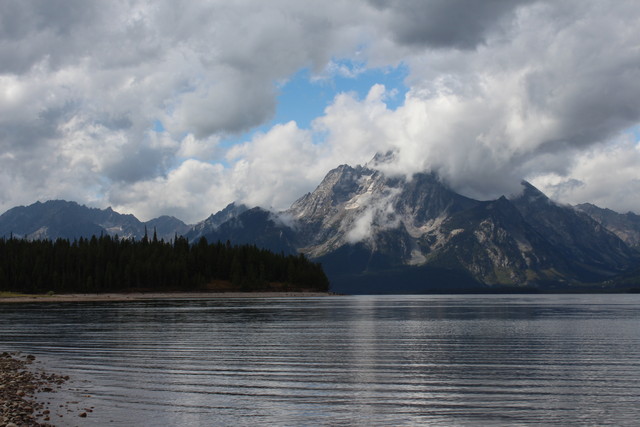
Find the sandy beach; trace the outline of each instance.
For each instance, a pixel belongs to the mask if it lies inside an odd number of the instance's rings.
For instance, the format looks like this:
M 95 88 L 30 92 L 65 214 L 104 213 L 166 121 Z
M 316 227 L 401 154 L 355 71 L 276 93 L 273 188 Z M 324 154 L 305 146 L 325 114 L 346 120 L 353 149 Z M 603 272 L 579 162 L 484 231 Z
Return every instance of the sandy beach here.
M 331 296 L 331 293 L 319 292 L 159 292 L 151 292 L 149 293 L 116 293 L 94 294 L 70 294 L 48 295 L 24 295 L 4 297 L 0 297 L 0 303 L 15 303 L 36 302 L 40 303 L 67 302 L 89 302 L 112 301 L 116 302 L 129 301 L 154 300 L 177 299 L 199 299 L 222 298 L 285 298 L 318 297 Z

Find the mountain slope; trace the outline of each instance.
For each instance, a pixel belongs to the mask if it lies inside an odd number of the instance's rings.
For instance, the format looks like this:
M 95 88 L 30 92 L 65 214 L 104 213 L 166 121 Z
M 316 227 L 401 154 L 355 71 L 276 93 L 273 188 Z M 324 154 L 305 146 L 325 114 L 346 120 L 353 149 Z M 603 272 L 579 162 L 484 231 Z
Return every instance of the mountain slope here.
M 537 189 L 527 182 L 523 182 L 524 192 L 512 201 L 527 221 L 561 254 L 582 268 L 591 271 L 595 274 L 612 275 L 628 268 L 634 257 L 634 252 L 620 239 L 596 221 L 587 215 L 568 206 L 563 206 L 555 203 Z
M 211 243 L 229 241 L 235 245 L 252 244 L 264 249 L 267 249 L 276 253 L 293 254 L 297 253 L 297 238 L 294 230 L 281 221 L 277 215 L 258 207 L 244 211 L 238 215 L 233 217 L 221 224 L 212 231 L 203 235 L 206 240 Z
M 625 214 L 621 214 L 609 209 L 604 209 L 589 203 L 586 203 L 575 206 L 575 208 L 587 214 L 611 232 L 617 236 L 631 247 L 640 248 L 640 215 L 630 212 Z
M 155 218 L 143 223 L 146 226 L 148 234 L 150 235 L 155 231 L 157 235 L 158 239 L 163 239 L 167 241 L 174 239 L 176 235 L 183 236 L 193 228 L 180 220 L 172 216 L 165 216 L 167 215 Z
M 236 217 L 249 209 L 246 205 L 231 203 L 222 210 L 216 213 L 211 215 L 206 219 L 196 224 L 183 235 L 192 243 L 197 241 L 203 236 L 214 233 L 220 225 Z

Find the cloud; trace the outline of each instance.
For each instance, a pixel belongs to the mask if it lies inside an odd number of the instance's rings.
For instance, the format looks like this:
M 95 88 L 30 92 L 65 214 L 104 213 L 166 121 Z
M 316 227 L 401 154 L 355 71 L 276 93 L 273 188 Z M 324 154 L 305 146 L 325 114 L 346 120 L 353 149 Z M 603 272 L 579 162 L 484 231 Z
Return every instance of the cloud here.
M 176 154 L 179 158 L 193 158 L 208 161 L 212 161 L 219 157 L 219 153 L 222 151 L 219 147 L 220 141 L 220 137 L 215 135 L 211 137 L 203 139 L 199 139 L 190 133 L 185 136 L 180 142 L 180 147 Z
M 396 170 L 406 173 L 432 169 L 437 171 L 456 189 L 472 197 L 489 198 L 511 193 L 519 179 L 550 173 L 570 177 L 572 160 L 582 152 L 607 143 L 640 120 L 640 105 L 635 101 L 640 95 L 640 86 L 634 83 L 640 76 L 638 12 L 632 2 L 619 2 L 612 8 L 606 2 L 549 3 L 541 2 L 517 10 L 506 32 L 488 34 L 475 50 L 454 49 L 433 51 L 428 50 L 406 57 L 411 73 L 408 79 L 411 87 L 404 105 L 396 111 L 386 113 L 392 123 L 406 123 L 387 139 L 398 152 Z
M 357 243 L 364 240 L 368 238 L 372 235 L 372 224 L 374 217 L 375 212 L 372 210 L 364 210 L 362 214 L 357 218 L 352 227 L 346 235 L 345 238 L 347 242 L 352 244 Z
M 298 197 L 320 182 L 327 170 L 327 165 L 323 160 L 326 156 L 324 147 L 313 144 L 311 132 L 298 128 L 294 121 L 272 127 L 268 133 L 258 134 L 249 142 L 232 148 L 227 155 L 227 160 L 234 163 L 229 170 L 229 179 L 236 191 L 237 199 L 249 205 L 257 205 L 278 210 L 286 208 Z
M 148 220 L 158 216 L 158 212 L 176 217 L 190 223 L 194 223 L 205 218 L 219 206 L 224 206 L 235 199 L 232 187 L 227 188 L 220 184 L 225 183 L 223 166 L 208 163 L 193 159 L 188 159 L 181 163 L 179 167 L 171 171 L 164 176 L 139 181 L 131 185 L 121 183 L 110 186 L 108 197 L 114 209 L 123 212 L 134 212 L 141 220 Z
M 313 143 L 310 131 L 301 129 L 293 122 L 274 126 L 268 133 L 258 133 L 249 141 L 232 147 L 226 154 L 225 165 L 218 163 L 214 164 L 196 159 L 187 159 L 164 176 L 141 180 L 132 185 L 125 183 L 114 185 L 110 189 L 109 198 L 114 205 L 124 210 L 132 210 L 145 219 L 149 219 L 161 212 L 169 213 L 188 222 L 195 223 L 234 201 L 277 210 L 285 209 L 300 195 L 317 185 L 329 168 L 334 167 L 324 148 Z M 199 151 L 198 141 L 192 134 L 184 138 L 180 151 L 184 153 L 188 150 Z
M 267 82 L 254 80 L 254 76 L 234 72 L 227 76 L 216 76 L 220 81 L 208 87 L 196 92 L 187 93 L 181 97 L 175 117 L 184 130 L 191 129 L 197 138 L 206 138 L 217 133 L 238 134 L 257 126 L 270 119 L 275 114 L 276 106 L 275 88 Z
M 571 163 L 569 171 L 565 176 L 551 173 L 538 176 L 531 182 L 555 199 L 573 204 L 586 203 L 592 203 L 602 207 L 607 207 L 622 213 L 630 211 L 640 213 L 635 195 L 640 193 L 640 177 L 638 173 L 638 165 L 640 165 L 640 141 L 629 135 L 624 135 L 604 145 L 599 145 L 577 155 Z
M 359 212 L 349 230 L 345 236 L 346 241 L 352 244 L 371 239 L 373 229 L 383 230 L 396 228 L 400 223 L 400 218 L 395 214 L 394 207 L 394 201 L 401 191 L 399 188 L 382 189 L 372 188 L 376 185 L 372 182 L 367 192 L 350 201 L 346 206 L 348 210 L 355 209 Z
M 573 200 L 590 195 L 610 205 L 640 210 L 621 190 L 605 195 L 601 182 L 635 191 L 638 175 L 633 169 L 607 159 L 635 158 L 637 139 L 623 143 L 619 135 L 640 122 L 640 7 L 633 0 L 607 1 L 425 1 L 345 0 L 301 2 L 292 0 L 219 2 L 134 0 L 126 2 L 7 0 L 0 7 L 0 209 L 49 198 L 67 198 L 104 207 L 110 204 L 143 217 L 172 213 L 194 222 L 234 200 L 280 209 L 317 184 L 328 170 L 342 163 L 365 163 L 378 151 L 396 150 L 396 163 L 386 166 L 387 173 L 407 174 L 434 169 L 457 190 L 474 197 L 487 198 L 510 193 L 522 178 L 554 177 L 554 185 L 579 181 L 584 185 L 556 192 L 557 197 Z M 382 85 L 374 85 L 363 100 L 350 92 L 340 93 L 307 130 L 294 123 L 276 123 L 252 136 L 241 136 L 270 121 L 277 111 L 278 89 L 303 68 L 311 70 L 312 79 L 347 76 L 356 81 L 366 68 L 395 66 L 401 63 L 408 72 L 405 83 L 409 90 L 402 106 L 390 110 L 384 100 L 390 95 Z M 601 181 L 599 168 L 619 166 L 617 170 Z M 241 139 L 239 146 L 224 145 L 229 137 Z
M 448 48 L 473 49 L 484 43 L 488 35 L 500 29 L 503 18 L 512 14 L 521 5 L 530 1 L 494 0 L 478 2 L 462 0 L 431 0 L 427 2 L 420 0 L 406 0 L 402 1 L 388 0 L 369 0 L 372 5 L 384 12 L 387 27 L 396 43 L 421 48 Z
M 332 6 L 319 8 L 290 1 L 217 3 L 199 2 L 111 2 L 6 1 L 0 7 L 0 142 L 5 180 L 0 184 L 27 189 L 20 198 L 14 192 L 0 203 L 4 209 L 32 198 L 55 198 L 69 195 L 60 181 L 73 183 L 80 188 L 74 193 L 86 201 L 89 193 L 94 201 L 118 192 L 110 188 L 163 180 L 187 158 L 209 161 L 219 160 L 224 153 L 216 148 L 221 138 L 248 130 L 269 120 L 275 112 L 277 92 L 276 82 L 289 77 L 303 67 L 321 70 L 334 56 L 351 52 L 365 37 L 350 28 L 357 25 L 345 11 L 357 12 L 362 6 L 355 7 L 339 2 Z M 158 121 L 163 125 L 161 135 L 155 135 L 152 130 Z M 51 164 L 55 158 L 55 168 L 42 166 Z

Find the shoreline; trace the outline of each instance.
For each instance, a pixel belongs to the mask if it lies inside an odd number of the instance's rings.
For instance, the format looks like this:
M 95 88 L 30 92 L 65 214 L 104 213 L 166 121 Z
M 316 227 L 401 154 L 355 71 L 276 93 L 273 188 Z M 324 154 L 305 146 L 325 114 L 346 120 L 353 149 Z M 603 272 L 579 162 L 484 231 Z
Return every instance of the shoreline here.
M 337 295 L 327 292 L 312 292 L 293 291 L 289 292 L 145 292 L 123 293 L 85 294 L 76 293 L 72 294 L 36 295 L 20 295 L 16 296 L 0 297 L 0 303 L 14 303 L 83 302 L 101 302 L 110 301 L 117 302 L 130 301 L 188 299 L 218 299 L 241 298 L 287 298 L 320 297 L 332 296 Z
M 53 409 L 49 407 L 49 403 L 39 397 L 39 393 L 55 393 L 70 377 L 54 374 L 50 374 L 32 366 L 36 358 L 32 355 L 27 355 L 17 352 L 9 353 L 4 351 L 0 356 L 0 425 L 7 426 L 54 426 L 48 422 L 51 421 Z

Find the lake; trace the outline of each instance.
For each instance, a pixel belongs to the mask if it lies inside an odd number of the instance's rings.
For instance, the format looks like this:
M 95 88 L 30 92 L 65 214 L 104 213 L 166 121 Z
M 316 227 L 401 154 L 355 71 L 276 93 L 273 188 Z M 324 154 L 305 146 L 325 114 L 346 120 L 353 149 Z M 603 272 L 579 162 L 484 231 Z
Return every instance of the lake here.
M 72 377 L 60 392 L 43 397 L 54 403 L 75 402 L 76 410 L 94 407 L 86 419 L 65 411 L 60 425 L 147 425 L 162 426 L 195 425 L 528 425 L 636 425 L 640 416 L 640 295 L 441 295 L 433 296 L 355 296 L 303 298 L 260 298 L 84 303 L 0 304 L 0 351 L 20 351 L 36 355 L 42 368 Z

